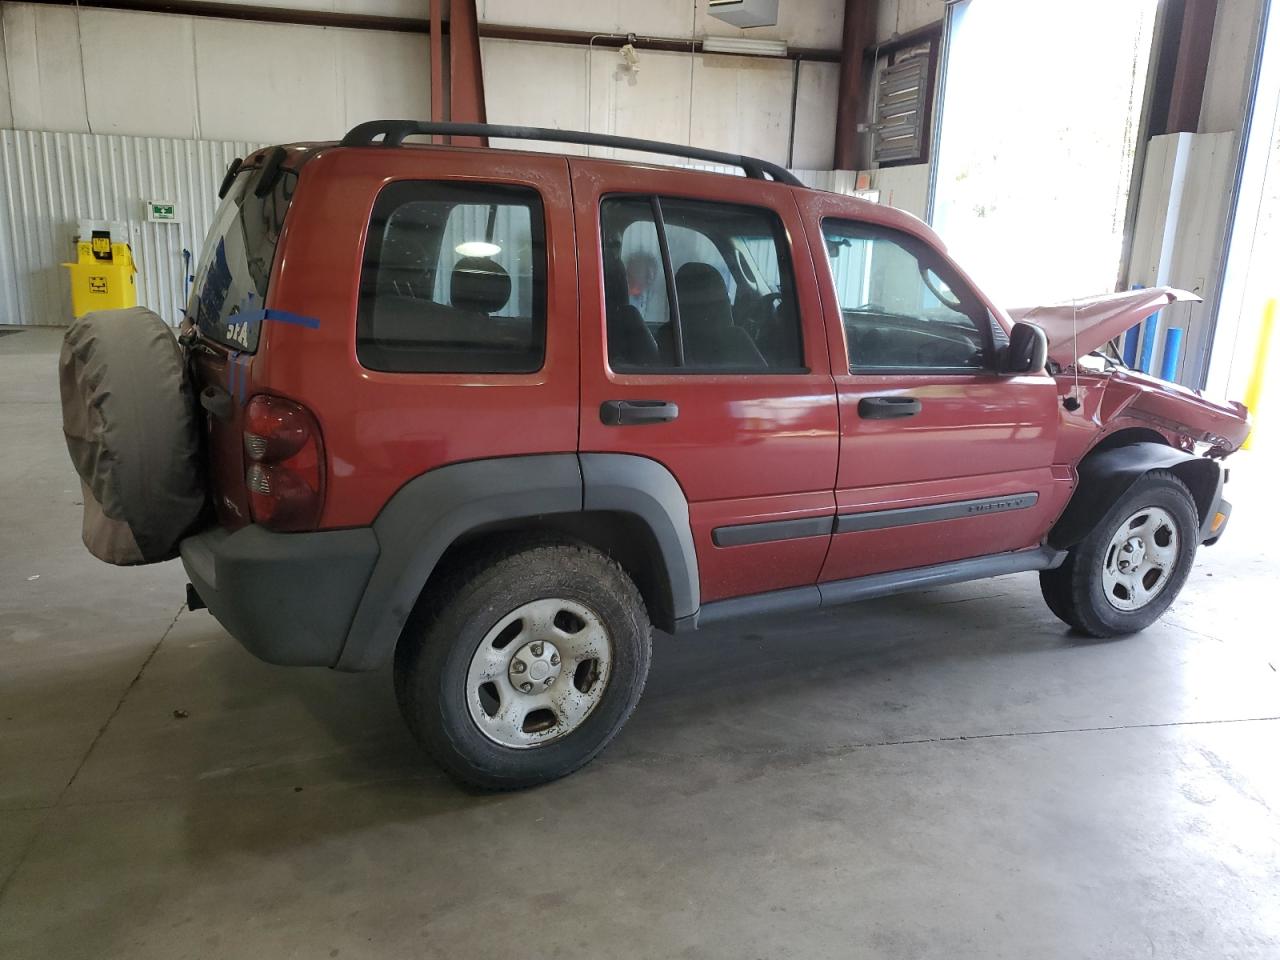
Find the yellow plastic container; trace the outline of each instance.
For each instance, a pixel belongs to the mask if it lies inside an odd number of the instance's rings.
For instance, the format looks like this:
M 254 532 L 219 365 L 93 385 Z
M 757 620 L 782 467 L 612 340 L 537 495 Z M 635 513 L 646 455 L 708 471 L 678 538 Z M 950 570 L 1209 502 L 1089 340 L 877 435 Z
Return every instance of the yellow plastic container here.
M 111 242 L 104 237 L 76 242 L 77 262 L 63 264 L 70 272 L 73 313 L 77 318 L 91 311 L 131 307 L 137 305 L 137 297 L 135 276 L 136 270 L 129 245 L 121 242 Z

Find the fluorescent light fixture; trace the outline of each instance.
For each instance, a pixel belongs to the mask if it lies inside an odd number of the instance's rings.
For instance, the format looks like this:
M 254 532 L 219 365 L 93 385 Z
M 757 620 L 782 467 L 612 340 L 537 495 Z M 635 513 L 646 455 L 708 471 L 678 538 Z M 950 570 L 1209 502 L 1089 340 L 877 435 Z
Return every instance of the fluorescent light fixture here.
M 731 37 L 715 37 L 707 36 L 702 41 L 701 48 L 703 52 L 729 54 L 784 57 L 789 53 L 786 41 Z
M 455 246 L 455 252 L 462 257 L 492 257 L 501 251 L 500 245 L 485 241 L 465 241 Z

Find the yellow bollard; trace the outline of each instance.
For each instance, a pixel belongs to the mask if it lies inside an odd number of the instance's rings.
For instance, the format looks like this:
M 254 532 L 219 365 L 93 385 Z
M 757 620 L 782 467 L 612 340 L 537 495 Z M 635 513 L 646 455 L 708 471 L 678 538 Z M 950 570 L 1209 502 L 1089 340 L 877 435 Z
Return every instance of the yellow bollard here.
M 1257 411 L 1261 398 L 1264 377 L 1277 306 L 1277 298 L 1272 298 L 1267 301 L 1265 306 L 1254 360 L 1254 364 L 1248 384 L 1244 401 L 1253 421 L 1253 426 L 1243 445 L 1243 449 L 1251 449 L 1251 444 L 1257 428 Z

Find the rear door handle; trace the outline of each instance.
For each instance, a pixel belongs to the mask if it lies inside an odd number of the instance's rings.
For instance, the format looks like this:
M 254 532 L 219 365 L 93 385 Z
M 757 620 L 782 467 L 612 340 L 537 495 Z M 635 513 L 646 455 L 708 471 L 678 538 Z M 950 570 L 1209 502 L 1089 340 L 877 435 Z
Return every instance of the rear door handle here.
M 670 422 L 678 417 L 679 411 L 676 403 L 658 400 L 610 400 L 601 404 L 600 411 L 601 422 L 606 425 L 632 425 Z
M 865 397 L 859 400 L 858 407 L 858 415 L 864 419 L 894 419 L 914 416 L 921 412 L 921 402 L 914 397 L 902 396 L 882 396 L 878 397 Z

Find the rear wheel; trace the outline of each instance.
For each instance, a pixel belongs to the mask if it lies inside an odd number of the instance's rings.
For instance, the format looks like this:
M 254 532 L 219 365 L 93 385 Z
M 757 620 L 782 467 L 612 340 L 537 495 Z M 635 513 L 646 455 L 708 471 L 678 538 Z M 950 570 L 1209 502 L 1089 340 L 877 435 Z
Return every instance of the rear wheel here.
M 1041 592 L 1052 612 L 1072 627 L 1096 637 L 1112 637 L 1140 631 L 1160 617 L 1177 596 L 1187 577 L 1197 549 L 1199 528 L 1198 515 L 1190 491 L 1173 473 L 1155 470 L 1136 481 L 1082 542 L 1071 549 L 1062 567 L 1040 573 Z
M 561 777 L 584 765 L 614 737 L 639 700 L 650 662 L 651 629 L 642 600 L 632 581 L 617 564 L 593 549 L 569 544 L 540 544 L 484 555 L 472 566 L 431 591 L 442 601 L 417 612 L 396 653 L 396 688 L 402 712 L 414 734 L 443 768 L 461 782 L 489 789 L 514 789 Z

